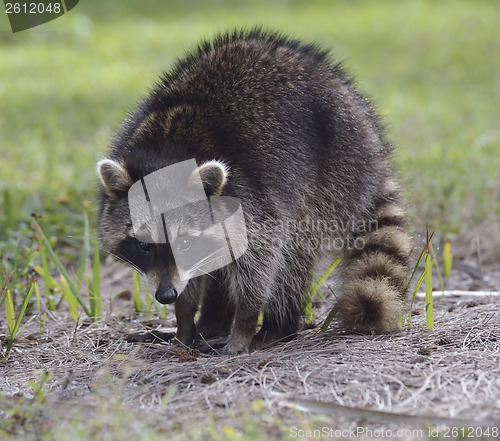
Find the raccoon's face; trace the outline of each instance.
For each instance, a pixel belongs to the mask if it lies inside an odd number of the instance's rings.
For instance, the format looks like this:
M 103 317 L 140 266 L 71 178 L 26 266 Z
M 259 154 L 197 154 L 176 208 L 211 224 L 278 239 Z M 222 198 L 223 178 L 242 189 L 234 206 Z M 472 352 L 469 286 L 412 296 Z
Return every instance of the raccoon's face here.
M 163 216 L 163 223 L 155 222 L 146 222 L 143 226 L 147 231 L 140 233 L 133 225 L 129 202 L 129 191 L 134 183 L 131 178 L 126 165 L 115 160 L 106 158 L 98 162 L 97 169 L 100 185 L 100 203 L 98 215 L 98 235 L 103 246 L 107 251 L 118 259 L 133 267 L 145 277 L 148 287 L 159 302 L 165 304 L 174 302 L 177 297 L 186 287 L 190 279 L 208 271 L 204 270 L 207 264 L 218 258 L 217 250 L 227 244 L 220 228 L 199 228 L 211 217 L 204 205 L 187 210 L 178 209 L 168 210 L 168 222 Z M 200 165 L 196 170 L 200 178 L 207 196 L 220 195 L 227 180 L 228 168 L 223 162 L 213 160 Z M 169 241 L 161 241 L 154 238 L 167 236 Z M 162 225 L 165 231 L 157 231 Z

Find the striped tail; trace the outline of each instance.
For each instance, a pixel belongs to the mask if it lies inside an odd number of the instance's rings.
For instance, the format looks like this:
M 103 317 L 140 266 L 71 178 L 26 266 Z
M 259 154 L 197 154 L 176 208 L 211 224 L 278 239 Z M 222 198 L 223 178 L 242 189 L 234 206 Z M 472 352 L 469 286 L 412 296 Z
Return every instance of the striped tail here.
M 365 333 L 386 333 L 396 329 L 405 307 L 405 290 L 409 276 L 408 272 L 409 257 L 412 249 L 410 237 L 406 231 L 403 211 L 398 203 L 397 192 L 393 184 L 391 190 L 385 192 L 386 195 L 377 201 L 373 216 L 376 222 L 371 224 L 377 227 L 359 236 L 355 243 L 363 245 L 352 251 L 345 252 L 343 266 L 343 281 L 339 301 L 337 305 L 338 311 L 337 316 L 347 329 Z

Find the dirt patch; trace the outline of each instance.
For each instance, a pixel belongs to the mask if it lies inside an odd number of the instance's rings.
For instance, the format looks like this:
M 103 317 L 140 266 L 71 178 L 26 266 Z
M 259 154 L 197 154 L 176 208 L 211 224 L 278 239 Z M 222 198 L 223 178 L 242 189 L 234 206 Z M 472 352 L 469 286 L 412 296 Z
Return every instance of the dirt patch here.
M 109 300 L 108 317 L 96 323 L 85 321 L 76 323 L 67 319 L 64 311 L 48 314 L 44 331 L 39 333 L 37 320 L 32 321 L 14 346 L 9 360 L 0 362 L 0 393 L 33 397 L 34 393 L 26 381 L 39 378 L 39 370 L 50 371 L 51 379 L 44 387 L 47 397 L 54 403 L 77 403 L 79 407 L 94 406 L 97 398 L 118 394 L 125 405 L 140 412 L 162 409 L 156 424 L 182 431 L 209 414 L 217 422 L 230 425 L 249 410 L 249 405 L 258 399 L 270 421 L 280 421 L 280 427 L 300 427 L 309 423 L 297 409 L 318 412 L 300 400 L 334 404 L 339 407 L 319 409 L 320 413 L 329 415 L 326 424 L 339 430 L 355 427 L 413 426 L 422 427 L 422 420 L 414 420 L 413 415 L 463 419 L 469 425 L 500 424 L 500 330 L 499 297 L 494 295 L 435 297 L 434 302 L 435 329 L 426 330 L 423 299 L 417 298 L 414 304 L 411 327 L 389 335 L 348 335 L 334 322 L 325 333 L 316 328 L 303 330 L 295 340 L 246 355 L 228 356 L 209 354 L 167 343 L 127 343 L 125 335 L 136 330 L 164 329 L 173 324 L 170 315 L 165 323 L 155 319 L 139 320 L 131 312 L 131 302 L 122 297 Z M 462 271 L 456 279 L 462 289 L 466 279 L 481 284 L 483 290 L 490 287 L 494 280 Z M 317 311 L 316 322 L 320 324 L 328 312 L 330 299 L 326 298 Z M 402 423 L 388 414 L 380 415 L 376 412 L 390 412 L 406 416 Z M 1 322 L 0 333 L 6 333 Z M 495 273 L 492 266 L 487 274 Z

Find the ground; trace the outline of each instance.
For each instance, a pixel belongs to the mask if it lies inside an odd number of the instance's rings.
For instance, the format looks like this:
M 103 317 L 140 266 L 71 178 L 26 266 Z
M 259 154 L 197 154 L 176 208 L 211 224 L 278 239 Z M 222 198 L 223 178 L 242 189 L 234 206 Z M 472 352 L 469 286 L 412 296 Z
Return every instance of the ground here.
M 43 333 L 38 332 L 39 321 L 33 320 L 16 343 L 10 358 L 0 363 L 0 402 L 5 420 L 0 427 L 7 436 L 30 436 L 47 430 L 62 440 L 76 430 L 92 430 L 96 439 L 106 439 L 110 432 L 121 440 L 120 429 L 144 434 L 154 426 L 156 435 L 169 434 L 170 439 L 257 439 L 264 434 L 270 439 L 323 439 L 354 436 L 359 439 L 395 438 L 400 439 L 431 438 L 436 429 L 445 440 L 447 434 L 456 439 L 500 439 L 500 320 L 498 294 L 434 296 L 435 327 L 432 331 L 425 328 L 424 299 L 417 297 L 413 306 L 411 326 L 389 335 L 348 335 L 334 322 L 325 333 L 316 327 L 303 330 L 295 340 L 246 355 L 226 356 L 178 347 L 170 343 L 126 343 L 127 333 L 174 325 L 169 313 L 166 321 L 135 316 L 126 293 L 118 298 L 108 299 L 108 317 L 97 322 L 69 320 L 64 312 L 49 313 Z M 490 291 L 498 282 L 498 266 L 484 266 L 482 275 L 471 265 L 459 262 L 446 284 L 451 289 L 473 287 Z M 124 270 L 112 264 L 103 271 L 109 287 L 128 282 Z M 316 323 L 321 323 L 332 300 L 326 288 L 324 300 L 317 303 Z M 86 422 L 83 429 L 74 422 Z M 51 378 L 42 378 L 45 370 Z

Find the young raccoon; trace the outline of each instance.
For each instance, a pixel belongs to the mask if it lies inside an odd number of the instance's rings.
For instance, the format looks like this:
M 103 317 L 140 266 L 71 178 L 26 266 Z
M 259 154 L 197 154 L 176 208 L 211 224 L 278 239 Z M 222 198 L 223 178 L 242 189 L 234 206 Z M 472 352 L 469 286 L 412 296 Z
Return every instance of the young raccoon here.
M 330 63 L 327 52 L 282 36 L 257 29 L 225 34 L 201 44 L 197 50 L 178 62 L 170 73 L 163 75 L 152 92 L 129 117 L 114 141 L 108 157 L 98 162 L 99 190 L 98 233 L 104 249 L 143 273 L 160 303 L 175 303 L 178 340 L 190 345 L 198 332 L 206 337 L 229 333 L 225 353 L 242 353 L 297 334 L 301 320 L 301 306 L 313 265 L 321 254 L 342 254 L 341 283 L 338 294 L 338 317 L 348 329 L 364 332 L 388 332 L 396 328 L 404 307 L 404 292 L 411 241 L 404 228 L 404 216 L 398 200 L 398 191 L 388 157 L 391 150 L 377 115 L 365 97 L 359 93 L 340 65 Z M 187 249 L 207 232 L 192 229 L 185 218 L 168 222 L 168 243 L 149 243 L 138 237 L 132 225 L 128 196 L 131 186 L 153 172 L 194 157 L 206 196 L 230 196 L 239 199 L 243 211 L 248 243 L 247 251 L 233 262 L 208 274 L 193 278 L 192 268 L 178 268 L 173 259 L 174 252 Z M 193 318 L 201 302 L 201 314 L 196 327 Z M 264 312 L 262 327 L 256 332 L 260 310 Z

